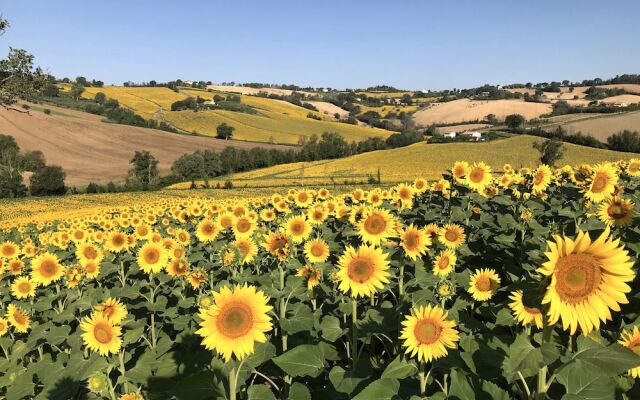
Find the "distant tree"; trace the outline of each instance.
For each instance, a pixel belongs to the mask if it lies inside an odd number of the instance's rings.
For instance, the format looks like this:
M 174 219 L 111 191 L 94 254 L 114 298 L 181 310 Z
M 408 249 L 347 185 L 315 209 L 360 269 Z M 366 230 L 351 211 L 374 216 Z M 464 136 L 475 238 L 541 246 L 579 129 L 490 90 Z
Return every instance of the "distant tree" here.
M 73 83 L 70 92 L 71 95 L 74 99 L 79 100 L 79 99 L 84 92 L 86 88 L 82 85 L 77 83 Z
M 82 76 L 77 76 L 79 77 L 76 77 L 75 81 L 78 85 L 85 86 L 85 87 L 88 86 L 88 82 L 86 78 Z
M 512 114 L 505 117 L 505 125 L 510 129 L 515 132 L 521 129 L 526 121 L 524 117 L 522 115 L 518 114 Z
M 94 99 L 97 103 L 102 104 L 106 103 L 107 97 L 103 92 L 98 92 L 94 97 Z
M 61 166 L 46 166 L 33 174 L 30 179 L 30 191 L 33 196 L 38 196 L 62 195 L 66 192 L 65 182 L 65 173 Z
M 619 151 L 628 152 L 632 152 L 636 153 L 640 152 L 640 133 L 636 131 L 633 132 L 628 130 L 625 130 L 612 135 L 607 138 L 607 142 L 610 149 Z
M 201 178 L 203 174 L 203 167 L 204 161 L 201 154 L 197 153 L 192 154 L 185 154 L 178 158 L 173 164 L 171 168 L 172 173 L 187 181 L 191 181 L 191 188 L 196 188 L 195 181 Z
M 484 119 L 488 123 L 493 125 L 497 124 L 498 121 L 496 115 L 494 114 L 489 114 L 485 116 Z
M 9 198 L 22 197 L 26 195 L 26 188 L 22 182 L 22 162 L 19 147 L 12 136 L 4 135 L 0 135 L 0 198 Z
M 553 108 L 552 114 L 555 115 L 564 115 L 570 113 L 571 109 L 571 107 L 566 100 L 560 100 L 559 101 L 554 104 L 553 103 L 552 110 Z
M 562 141 L 556 138 L 552 138 L 552 139 L 541 142 L 537 142 L 533 143 L 533 148 L 539 151 L 540 155 L 540 163 L 546 164 L 550 166 L 554 166 L 555 162 L 559 160 L 563 156 L 564 150 L 564 145 Z
M 143 190 L 148 190 L 154 183 L 158 176 L 158 161 L 149 151 L 136 151 L 133 158 L 131 159 L 130 163 L 132 167 L 130 174 L 139 181 Z
M 148 84 L 148 86 L 154 87 L 157 86 L 157 82 L 154 80 L 150 80 Z
M 413 103 L 412 97 L 409 94 L 405 93 L 401 98 L 401 103 L 408 105 L 412 105 Z
M 235 128 L 225 123 L 221 123 L 223 124 L 218 125 L 216 129 L 217 134 L 216 135 L 217 138 L 222 139 L 228 140 L 233 137 L 233 132 Z
M 98 87 L 102 87 L 104 86 L 104 82 L 100 80 L 92 80 L 91 85 L 91 86 Z
M 31 151 L 24 154 L 21 158 L 21 169 L 25 171 L 37 172 L 38 171 L 45 167 L 46 164 L 44 154 L 38 150 L 34 150 L 36 151 Z
M 55 97 L 59 96 L 59 91 L 60 91 L 57 85 L 51 83 L 47 83 L 42 90 L 42 94 L 45 96 L 50 97 Z

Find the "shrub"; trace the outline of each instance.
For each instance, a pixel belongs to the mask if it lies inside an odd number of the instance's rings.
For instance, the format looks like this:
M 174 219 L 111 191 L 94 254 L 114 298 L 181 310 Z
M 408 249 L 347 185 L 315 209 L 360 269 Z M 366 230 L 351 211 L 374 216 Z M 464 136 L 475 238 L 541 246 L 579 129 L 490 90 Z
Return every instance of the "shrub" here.
M 32 195 L 37 196 L 60 195 L 64 194 L 66 190 L 65 183 L 65 173 L 61 166 L 46 166 L 33 174 L 30 179 L 30 191 Z

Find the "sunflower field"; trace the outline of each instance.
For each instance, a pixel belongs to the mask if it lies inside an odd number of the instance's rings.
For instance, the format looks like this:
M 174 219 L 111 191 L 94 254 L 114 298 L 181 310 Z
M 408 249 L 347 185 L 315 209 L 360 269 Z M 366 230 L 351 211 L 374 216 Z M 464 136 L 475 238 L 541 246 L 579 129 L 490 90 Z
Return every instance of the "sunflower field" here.
M 493 171 L 484 163 L 457 162 L 435 183 L 419 178 L 412 183 L 335 195 L 326 190 L 296 190 L 253 199 L 170 198 L 115 207 L 87 216 L 23 224 L 0 232 L 0 399 L 226 399 L 230 400 L 315 399 L 640 399 L 640 292 L 637 274 L 640 234 L 636 205 L 640 199 L 640 160 L 624 161 L 555 169 L 547 166 Z

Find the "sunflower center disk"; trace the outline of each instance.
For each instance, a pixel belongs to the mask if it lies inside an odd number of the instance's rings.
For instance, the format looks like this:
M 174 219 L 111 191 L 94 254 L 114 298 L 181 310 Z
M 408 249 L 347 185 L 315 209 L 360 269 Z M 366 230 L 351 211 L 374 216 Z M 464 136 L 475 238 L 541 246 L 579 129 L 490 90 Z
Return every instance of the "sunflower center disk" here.
M 234 339 L 243 336 L 249 332 L 253 324 L 253 320 L 251 310 L 246 305 L 240 304 L 231 304 L 224 307 L 220 312 L 220 314 L 216 322 L 218 330 L 226 337 Z
M 440 259 L 438 263 L 438 267 L 441 269 L 446 269 L 449 265 L 449 258 L 447 255 L 443 255 Z
M 480 276 L 477 280 L 475 285 L 478 290 L 483 291 L 490 291 L 492 288 L 492 284 L 491 279 L 487 276 Z
M 407 248 L 413 249 L 418 246 L 419 240 L 418 235 L 414 233 L 408 233 L 405 237 L 405 238 L 404 242 Z
M 605 175 L 598 174 L 594 177 L 591 189 L 592 192 L 598 193 L 604 190 L 608 183 L 608 179 Z
M 27 282 L 23 282 L 19 284 L 18 288 L 19 292 L 24 294 L 29 293 L 31 289 L 31 285 Z
M 319 257 L 323 255 L 324 251 L 323 247 L 321 245 L 317 244 L 318 245 L 314 245 L 311 249 L 311 254 L 316 257 Z
M 94 328 L 94 336 L 97 341 L 103 344 L 107 344 L 110 343 L 113 337 L 113 333 L 111 327 L 104 323 L 98 323 Z
M 442 327 L 438 324 L 431 320 L 420 320 L 416 325 L 414 329 L 414 333 L 417 340 L 422 344 L 431 344 L 436 342 L 440 337 L 442 331 Z
M 445 233 L 445 237 L 448 241 L 452 242 L 456 241 L 458 237 L 456 233 L 452 231 L 448 231 Z
M 609 216 L 610 216 L 615 219 L 620 219 L 626 216 L 627 215 L 627 211 L 625 207 L 620 204 L 613 204 L 607 209 Z
M 48 277 L 52 276 L 55 274 L 56 270 L 56 265 L 54 262 L 46 260 L 42 264 L 40 269 L 43 276 Z
M 26 315 L 25 315 L 20 312 L 15 312 L 13 316 L 13 317 L 18 324 L 20 325 L 24 325 L 27 323 L 27 319 Z
M 350 279 L 354 281 L 359 283 L 363 283 L 369 280 L 373 273 L 374 269 L 371 260 L 359 258 L 352 261 L 348 267 L 348 275 Z
M 474 169 L 470 174 L 470 180 L 475 183 L 478 183 L 482 181 L 484 177 L 484 173 L 482 170 L 478 169 Z
M 582 302 L 595 292 L 600 283 L 602 273 L 597 261 L 593 256 L 586 254 L 571 254 L 559 259 L 556 266 L 556 273 L 557 279 L 556 290 L 561 299 L 567 303 L 574 304 Z
M 248 231 L 250 229 L 251 225 L 250 221 L 242 220 L 238 223 L 237 227 L 238 231 L 243 233 Z
M 383 217 L 379 215 L 372 215 L 367 218 L 364 225 L 365 230 L 370 234 L 374 235 L 378 235 L 382 233 L 386 228 L 386 223 Z
M 160 255 L 158 251 L 154 249 L 151 249 L 146 252 L 145 257 L 145 261 L 150 264 L 154 264 L 158 262 L 160 257 Z

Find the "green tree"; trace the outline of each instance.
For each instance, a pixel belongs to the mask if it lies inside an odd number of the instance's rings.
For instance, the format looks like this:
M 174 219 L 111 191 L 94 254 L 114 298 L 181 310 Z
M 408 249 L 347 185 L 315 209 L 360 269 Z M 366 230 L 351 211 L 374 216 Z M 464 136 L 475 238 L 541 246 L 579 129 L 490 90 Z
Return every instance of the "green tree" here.
M 73 83 L 71 87 L 70 92 L 71 95 L 74 99 L 79 100 L 82 94 L 85 90 L 84 86 L 78 83 Z
M 222 139 L 229 140 L 233 135 L 235 128 L 225 123 L 221 123 L 223 124 L 218 125 L 216 129 L 217 134 L 216 137 L 220 139 Z
M 37 196 L 61 195 L 66 192 L 65 181 L 65 173 L 61 166 L 46 166 L 33 174 L 30 179 L 30 191 L 32 195 Z
M 554 166 L 555 162 L 559 160 L 563 156 L 564 152 L 564 143 L 559 140 L 554 138 L 546 141 L 533 143 L 533 148 L 539 151 L 540 155 L 540 163 L 546 164 L 550 166 Z
M 520 130 L 524 125 L 525 121 L 526 123 L 525 117 L 519 114 L 512 114 L 505 117 L 505 125 L 514 132 L 516 132 Z
M 203 177 L 203 170 L 204 160 L 201 154 L 196 152 L 192 154 L 185 154 L 178 158 L 173 164 L 171 168 L 172 173 L 187 181 L 191 181 L 191 187 L 192 189 L 196 187 L 195 181 Z
M 0 104 L 6 108 L 10 105 L 15 104 L 17 99 L 34 100 L 37 98 L 47 81 L 46 76 L 40 68 L 34 68 L 33 64 L 34 56 L 28 53 L 23 49 L 10 48 L 7 58 L 0 60 Z M 0 35 L 2 35 L 9 26 L 8 21 L 0 17 Z
M 47 83 L 49 84 L 46 84 L 42 91 L 43 96 L 52 97 L 58 97 L 59 95 L 60 90 L 59 90 L 58 86 L 52 83 Z
M 133 158 L 129 161 L 132 166 L 129 174 L 136 178 L 140 183 L 143 190 L 148 190 L 156 182 L 158 175 L 158 161 L 149 151 L 136 151 Z
M 612 135 L 607 138 L 607 142 L 610 148 L 613 150 L 628 152 L 640 152 L 640 133 L 636 131 L 633 132 L 628 130 L 625 130 Z
M 103 92 L 98 92 L 94 97 L 94 99 L 97 103 L 102 104 L 106 103 L 107 97 Z

